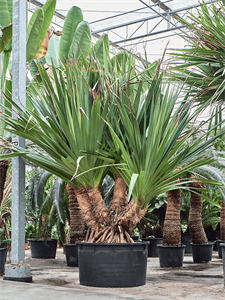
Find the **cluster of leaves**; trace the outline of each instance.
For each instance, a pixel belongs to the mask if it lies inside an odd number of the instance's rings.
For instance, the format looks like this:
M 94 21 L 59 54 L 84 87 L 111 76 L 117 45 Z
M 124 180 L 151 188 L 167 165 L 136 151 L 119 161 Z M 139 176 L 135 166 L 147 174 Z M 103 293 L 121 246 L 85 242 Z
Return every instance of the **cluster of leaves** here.
M 65 187 L 65 183 L 60 179 L 54 177 L 51 173 L 46 171 L 42 169 L 36 169 L 30 178 L 29 183 L 27 190 L 27 227 L 26 225 L 27 238 L 39 238 L 41 237 L 45 239 L 50 238 L 54 227 L 58 228 L 57 229 L 58 235 L 61 245 L 64 241 L 64 235 L 65 237 L 64 227 L 62 223 L 64 224 L 66 219 L 69 220 L 69 215 L 68 200 L 67 193 Z

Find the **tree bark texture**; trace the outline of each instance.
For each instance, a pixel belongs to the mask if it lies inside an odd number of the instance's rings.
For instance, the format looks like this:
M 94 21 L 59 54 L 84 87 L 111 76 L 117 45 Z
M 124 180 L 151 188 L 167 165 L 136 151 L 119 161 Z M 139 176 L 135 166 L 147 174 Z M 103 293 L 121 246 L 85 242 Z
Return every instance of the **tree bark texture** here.
M 89 187 L 87 190 L 82 186 L 79 188 L 75 188 L 75 193 L 86 224 L 89 228 L 86 237 L 86 242 L 105 243 L 132 243 L 133 241 L 128 232 L 128 231 L 132 230 L 145 214 L 146 210 L 142 207 L 136 205 L 133 199 L 127 204 L 126 185 L 122 178 L 116 177 L 114 192 L 114 196 L 109 209 L 106 206 L 100 192 Z
M 205 233 L 202 223 L 202 203 L 201 196 L 194 193 L 194 191 L 198 193 L 198 194 L 202 194 L 202 192 L 198 190 L 194 190 L 195 188 L 199 188 L 204 189 L 205 185 L 196 181 L 192 181 L 191 185 L 190 183 L 189 185 L 191 194 L 190 201 L 189 223 L 189 229 L 192 241 L 195 244 L 203 244 L 208 243 L 208 240 Z
M 7 173 L 8 168 L 9 164 L 9 161 L 7 160 L 2 160 L 4 161 L 0 161 L 0 207 L 2 202 L 4 189 Z
M 221 203 L 220 218 L 220 239 L 224 241 L 225 239 L 225 205 L 223 201 L 223 199 L 221 199 Z
M 179 246 L 181 243 L 181 232 L 180 213 L 181 197 L 181 193 L 179 189 L 176 190 L 168 191 L 167 196 L 168 196 L 167 203 L 167 207 L 166 211 L 164 224 L 163 229 L 163 245 L 170 246 Z
M 80 241 L 84 240 L 86 234 L 85 229 L 85 222 L 83 216 L 83 215 L 79 206 L 75 192 L 75 188 L 71 185 L 67 185 L 67 188 L 69 196 L 70 219 L 70 244 L 74 244 L 78 241 Z

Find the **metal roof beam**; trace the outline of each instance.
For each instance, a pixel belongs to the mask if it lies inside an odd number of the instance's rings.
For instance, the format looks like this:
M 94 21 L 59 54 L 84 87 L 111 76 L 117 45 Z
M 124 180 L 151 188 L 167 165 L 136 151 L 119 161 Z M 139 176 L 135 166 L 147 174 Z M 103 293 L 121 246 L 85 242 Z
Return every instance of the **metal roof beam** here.
M 161 17 L 161 15 L 165 17 L 167 16 L 167 14 L 166 12 L 159 15 L 157 14 L 153 16 L 149 17 L 143 18 L 136 20 L 124 23 L 101 29 L 93 31 L 92 33 L 98 33 L 115 29 L 123 27 L 130 25 L 132 25 L 141 22 L 150 20 Z M 172 16 L 179 12 L 193 8 L 198 7 L 202 4 L 199 3 L 195 5 L 192 5 L 182 8 L 170 11 L 169 13 L 173 15 Z M 209 4 L 213 2 L 211 1 L 207 1 L 209 2 L 205 2 L 205 4 Z
M 186 25 L 182 25 L 182 26 L 175 27 L 168 29 L 155 32 L 154 33 L 150 33 L 143 35 L 135 37 L 133 37 L 126 39 L 118 41 L 112 42 L 111 41 L 110 45 L 117 44 L 124 43 L 128 41 L 131 41 L 137 39 L 141 39 L 146 37 L 155 35 L 167 32 L 173 31 L 179 29 L 185 28 L 189 26 Z

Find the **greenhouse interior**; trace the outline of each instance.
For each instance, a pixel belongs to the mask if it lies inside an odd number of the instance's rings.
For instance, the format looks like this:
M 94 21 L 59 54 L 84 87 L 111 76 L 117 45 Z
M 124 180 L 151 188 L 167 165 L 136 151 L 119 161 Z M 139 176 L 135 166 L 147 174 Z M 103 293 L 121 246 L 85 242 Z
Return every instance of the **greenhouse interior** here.
M 101 300 L 112 299 L 143 299 L 150 300 L 193 299 L 216 300 L 225 298 L 225 116 L 225 0 L 122 0 L 118 1 L 0 0 L 0 300 L 53 299 Z

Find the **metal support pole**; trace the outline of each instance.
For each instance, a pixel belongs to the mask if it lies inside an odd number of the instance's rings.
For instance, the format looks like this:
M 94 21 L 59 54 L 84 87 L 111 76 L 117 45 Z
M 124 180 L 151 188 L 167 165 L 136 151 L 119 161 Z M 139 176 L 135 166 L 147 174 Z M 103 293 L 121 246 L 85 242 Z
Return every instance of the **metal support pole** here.
M 12 247 L 11 254 L 11 265 L 6 265 L 4 280 L 11 280 L 16 281 L 31 282 L 32 278 L 30 275 L 30 266 L 25 264 L 25 160 L 21 157 L 12 158 L 12 228 L 11 243 Z M 19 105 L 25 105 L 26 101 L 26 18 L 27 0 L 13 0 L 13 28 L 12 51 L 12 99 Z M 12 136 L 12 142 L 17 144 L 21 147 L 25 147 L 25 139 L 17 136 Z
M 171 21 L 171 15 L 169 9 L 167 12 L 167 29 L 170 29 Z

